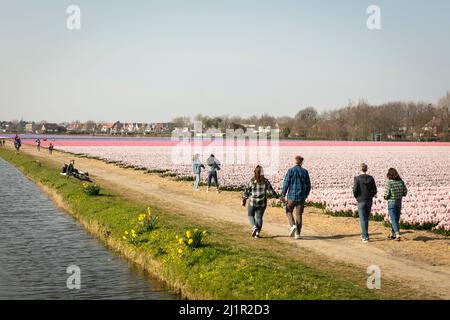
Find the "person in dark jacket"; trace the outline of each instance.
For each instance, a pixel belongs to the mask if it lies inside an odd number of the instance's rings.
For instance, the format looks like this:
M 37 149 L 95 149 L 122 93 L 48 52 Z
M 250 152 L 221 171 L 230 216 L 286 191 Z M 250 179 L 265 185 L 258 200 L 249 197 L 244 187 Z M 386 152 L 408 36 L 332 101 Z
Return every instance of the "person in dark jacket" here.
M 354 178 L 353 190 L 353 194 L 357 201 L 358 212 L 362 231 L 362 242 L 368 243 L 369 239 L 368 226 L 373 200 L 377 193 L 377 189 L 375 181 L 372 176 L 367 174 L 368 167 L 366 163 L 361 163 L 361 174 L 355 177 Z

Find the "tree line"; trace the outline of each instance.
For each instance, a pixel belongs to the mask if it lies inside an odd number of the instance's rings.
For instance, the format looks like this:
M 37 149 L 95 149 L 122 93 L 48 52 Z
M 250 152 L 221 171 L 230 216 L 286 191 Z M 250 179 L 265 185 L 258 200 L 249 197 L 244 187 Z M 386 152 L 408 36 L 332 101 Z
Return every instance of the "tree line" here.
M 329 111 L 319 112 L 313 107 L 308 107 L 301 109 L 293 116 L 274 117 L 268 114 L 256 115 L 246 118 L 228 115 L 213 117 L 200 114 L 191 119 L 190 117 L 177 117 L 172 120 L 177 127 L 193 127 L 193 121 L 201 121 L 204 129 L 217 128 L 221 130 L 245 128 L 249 125 L 278 128 L 282 138 L 292 138 L 361 141 L 366 140 L 373 140 L 377 137 L 383 140 L 416 140 L 428 141 L 433 140 L 450 141 L 449 125 L 450 103 L 450 91 L 435 104 L 420 102 L 390 102 L 379 105 L 371 105 L 365 100 L 361 100 L 356 103 L 350 102 L 347 106 Z

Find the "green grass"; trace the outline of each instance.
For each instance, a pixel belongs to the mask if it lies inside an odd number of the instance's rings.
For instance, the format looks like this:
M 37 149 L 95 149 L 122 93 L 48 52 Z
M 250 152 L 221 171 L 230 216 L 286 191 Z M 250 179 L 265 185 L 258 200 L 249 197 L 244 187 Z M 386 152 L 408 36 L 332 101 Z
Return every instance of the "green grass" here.
M 37 161 L 29 155 L 15 153 L 5 149 L 0 149 L 0 156 L 16 166 L 30 178 L 57 192 L 72 213 L 84 224 L 98 226 L 92 230 L 98 237 L 115 249 L 148 269 L 157 276 L 166 281 L 169 286 L 182 292 L 187 298 L 226 299 L 366 299 L 391 298 L 388 292 L 374 292 L 364 287 L 364 283 L 321 271 L 298 260 L 294 260 L 279 253 L 273 253 L 269 250 L 259 250 L 230 239 L 223 230 L 207 228 L 189 221 L 184 217 L 151 207 L 153 214 L 159 214 L 159 223 L 156 229 L 141 235 L 137 245 L 133 245 L 121 239 L 124 231 L 136 226 L 138 213 L 145 211 L 147 206 L 142 203 L 133 202 L 103 188 L 99 196 L 89 196 L 84 193 L 80 182 L 72 178 L 68 179 L 60 175 L 57 168 Z M 185 250 L 183 254 L 178 253 L 177 235 L 182 235 L 186 229 L 196 228 L 208 231 L 204 245 L 193 251 Z

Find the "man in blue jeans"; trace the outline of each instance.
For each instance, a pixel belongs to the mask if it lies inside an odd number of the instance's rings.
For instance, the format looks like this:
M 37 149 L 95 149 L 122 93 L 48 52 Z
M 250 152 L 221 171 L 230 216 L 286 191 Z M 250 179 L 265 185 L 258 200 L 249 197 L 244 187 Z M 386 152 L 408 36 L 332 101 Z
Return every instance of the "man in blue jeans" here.
M 377 189 L 376 184 L 373 177 L 367 174 L 368 166 L 363 162 L 360 167 L 362 173 L 354 178 L 353 190 L 353 194 L 357 201 L 358 213 L 359 215 L 362 233 L 362 242 L 367 243 L 369 240 L 368 227 L 369 221 L 373 200 L 377 193 Z
M 207 187 L 206 192 L 210 192 L 209 191 L 211 185 L 211 181 L 213 178 L 217 193 L 220 193 L 218 182 L 218 180 L 217 171 L 221 169 L 220 166 L 220 162 L 215 158 L 214 154 L 211 154 L 209 158 L 207 160 L 207 164 L 209 167 L 209 169 L 207 181 Z
M 286 202 L 285 198 L 287 194 L 286 214 L 290 225 L 289 237 L 295 236 L 297 240 L 301 239 L 302 216 L 306 199 L 310 193 L 311 187 L 310 179 L 308 171 L 302 167 L 304 159 L 300 156 L 295 156 L 295 166 L 289 169 L 285 177 L 282 190 L 282 201 Z M 296 215 L 295 220 L 293 214 L 294 210 L 296 211 Z

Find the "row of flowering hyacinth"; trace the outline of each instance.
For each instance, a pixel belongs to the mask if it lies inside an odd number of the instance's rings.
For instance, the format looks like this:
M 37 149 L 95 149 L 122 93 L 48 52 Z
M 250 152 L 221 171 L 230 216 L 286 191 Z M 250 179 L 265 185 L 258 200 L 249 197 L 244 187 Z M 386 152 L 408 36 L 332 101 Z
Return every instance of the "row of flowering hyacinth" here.
M 396 167 L 410 191 L 403 201 L 401 222 L 413 225 L 435 225 L 437 229 L 450 230 L 450 147 L 418 147 L 414 146 L 402 147 L 351 146 L 329 147 L 316 146 L 310 147 L 287 147 L 279 147 L 279 165 L 275 173 L 268 177 L 276 189 L 280 190 L 287 169 L 292 165 L 294 155 L 301 154 L 305 159 L 304 166 L 310 173 L 312 184 L 312 190 L 309 201 L 325 204 L 330 212 L 356 211 L 356 203 L 351 191 L 354 176 L 358 174 L 359 164 L 364 161 L 369 167 L 369 173 L 375 178 L 379 191 L 374 201 L 373 212 L 388 220 L 386 204 L 382 196 L 388 168 Z M 65 151 L 92 156 L 134 167 L 165 171 L 180 177 L 191 176 L 191 165 L 174 164 L 171 158 L 171 147 L 80 147 L 68 146 L 59 148 Z M 230 164 L 224 163 L 219 174 L 219 181 L 224 187 L 238 188 L 246 184 L 252 175 L 255 164 Z M 204 163 L 209 154 L 201 154 Z M 204 180 L 207 172 L 203 172 Z

